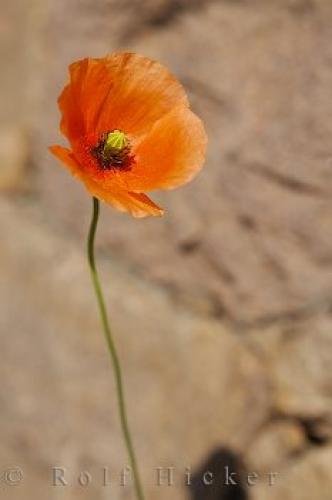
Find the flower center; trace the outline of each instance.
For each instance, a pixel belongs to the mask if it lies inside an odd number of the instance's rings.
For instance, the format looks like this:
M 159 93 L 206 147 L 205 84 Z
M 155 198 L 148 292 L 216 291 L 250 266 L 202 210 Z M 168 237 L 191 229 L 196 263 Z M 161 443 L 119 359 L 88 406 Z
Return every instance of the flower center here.
M 130 151 L 130 145 L 128 139 L 123 131 L 115 129 L 115 130 L 103 134 L 98 144 L 91 150 L 91 154 L 96 158 L 100 166 L 103 170 L 116 169 L 125 169 L 129 168 L 133 158 L 129 155 Z
M 123 131 L 118 130 L 114 130 L 113 132 L 108 133 L 105 141 L 104 148 L 104 152 L 107 153 L 108 151 L 112 151 L 113 149 L 119 152 L 121 151 L 127 146 L 128 142 L 126 136 Z

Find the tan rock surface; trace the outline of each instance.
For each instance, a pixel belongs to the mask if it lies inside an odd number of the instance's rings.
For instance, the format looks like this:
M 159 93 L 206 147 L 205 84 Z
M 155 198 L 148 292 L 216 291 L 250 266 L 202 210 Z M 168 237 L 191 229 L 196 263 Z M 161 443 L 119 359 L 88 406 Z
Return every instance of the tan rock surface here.
M 273 488 L 261 482 L 250 490 L 251 500 L 329 500 L 332 489 L 331 445 L 332 427 L 331 333 L 332 261 L 331 145 L 332 129 L 332 5 L 330 0 L 205 0 L 101 0 L 22 0 L 1 6 L 0 53 L 3 66 L 0 97 L 0 187 L 29 187 L 27 192 L 0 200 L 0 264 L 1 404 L 0 475 L 8 467 L 19 465 L 25 474 L 22 485 L 4 489 L 6 500 L 109 498 L 110 489 L 100 487 L 100 468 L 106 465 L 116 471 L 125 461 L 115 410 L 110 371 L 83 252 L 91 205 L 84 191 L 50 156 L 45 147 L 60 140 L 55 100 L 64 83 L 68 62 L 87 55 L 98 56 L 114 50 L 133 50 L 155 57 L 171 67 L 188 89 L 193 106 L 206 123 L 210 141 L 206 168 L 193 184 L 175 192 L 154 196 L 169 212 L 162 220 L 135 221 L 104 208 L 98 241 L 104 281 L 120 352 L 125 366 L 127 391 L 137 446 L 151 498 L 170 498 L 169 489 L 156 489 L 150 469 L 157 465 L 196 466 L 217 446 L 228 446 L 244 460 L 249 471 L 277 470 L 279 477 Z M 96 479 L 84 490 L 75 482 L 65 489 L 51 487 L 50 465 L 64 465 L 72 475 L 88 468 Z M 186 497 L 180 473 L 170 495 L 174 500 Z M 129 489 L 111 490 L 117 498 L 130 498 Z
M 170 211 L 167 219 L 139 224 L 125 217 L 113 219 L 104 235 L 104 241 L 140 269 L 143 274 L 172 290 L 186 300 L 212 312 L 245 322 L 285 315 L 312 305 L 331 295 L 331 239 L 328 232 L 332 222 L 331 194 L 332 190 L 331 163 L 332 108 L 330 93 L 332 80 L 331 57 L 332 6 L 330 2 L 195 2 L 178 11 L 161 7 L 167 2 L 157 2 L 155 12 L 161 6 L 159 23 L 147 18 L 148 7 L 138 14 L 135 6 L 114 12 L 111 8 L 93 8 L 94 2 L 86 2 L 80 16 L 74 16 L 75 2 L 66 2 L 67 16 L 63 16 L 63 1 L 54 4 L 47 40 L 49 62 L 45 76 L 45 106 L 36 127 L 42 134 L 42 174 L 41 188 L 46 209 L 54 209 L 60 222 L 80 234 L 81 224 L 76 215 L 85 209 L 85 195 L 45 153 L 46 143 L 59 140 L 57 130 L 58 119 L 53 102 L 64 81 L 67 63 L 74 58 L 126 48 L 158 58 L 170 66 L 188 88 L 194 107 L 206 122 L 209 136 L 208 166 L 193 184 L 174 193 L 155 197 Z M 99 37 L 91 36 L 98 29 Z
M 257 438 L 253 440 L 246 456 L 246 461 L 248 469 L 256 472 L 260 474 L 267 474 L 272 471 L 279 471 L 306 447 L 306 438 L 302 428 L 296 422 L 286 421 L 280 421 L 269 424 L 265 429 L 261 430 Z
M 331 371 L 332 359 L 332 323 L 329 315 L 317 315 L 304 321 L 281 323 L 278 328 L 274 327 L 263 330 L 264 334 L 255 332 L 249 335 L 266 366 L 271 382 L 271 395 L 274 412 L 278 415 L 284 415 L 301 418 L 305 420 L 316 420 L 320 418 L 327 422 L 331 421 L 332 399 L 332 375 Z
M 2 307 L 1 324 L 3 361 L 0 367 L 2 404 L 1 427 L 4 438 L 0 447 L 0 463 L 18 464 L 26 474 L 25 489 L 7 490 L 15 498 L 20 498 L 20 490 L 27 497 L 38 494 L 53 498 L 81 498 L 80 487 L 51 488 L 50 466 L 60 464 L 68 469 L 69 478 L 84 467 L 98 475 L 94 489 L 88 488 L 87 498 L 104 498 L 105 492 L 98 482 L 102 467 L 107 466 L 117 474 L 126 463 L 118 425 L 111 372 L 82 248 L 73 242 L 65 242 L 58 234 L 51 235 L 48 227 L 30 219 L 22 207 L 18 209 L 1 200 L 0 220 L 3 242 L 0 249 L 1 279 L 0 295 Z M 148 498 L 169 498 L 169 490 L 155 487 L 155 466 L 176 466 L 176 479 L 171 498 L 183 498 L 184 467 L 196 465 L 209 449 L 221 442 L 240 451 L 248 439 L 262 424 L 266 417 L 268 402 L 266 382 L 256 356 L 222 325 L 185 311 L 162 292 L 130 273 L 115 259 L 113 263 L 102 260 L 103 280 L 126 376 L 127 393 L 135 439 L 147 483 L 151 484 Z M 128 492 L 119 488 L 116 498 L 128 498 Z M 8 293 L 15 282 L 15 293 Z
M 321 451 L 315 451 L 307 455 L 301 460 L 288 469 L 286 473 L 277 479 L 274 486 L 256 486 L 254 500 L 264 500 L 268 498 L 272 500 L 312 500 L 318 498 L 321 500 L 330 500 L 331 496 L 331 473 L 332 453 L 331 446 Z

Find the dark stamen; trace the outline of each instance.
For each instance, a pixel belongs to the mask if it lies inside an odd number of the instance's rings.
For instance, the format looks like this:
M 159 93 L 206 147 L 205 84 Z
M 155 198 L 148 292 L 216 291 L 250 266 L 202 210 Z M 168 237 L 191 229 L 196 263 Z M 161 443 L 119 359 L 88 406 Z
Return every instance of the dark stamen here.
M 91 149 L 91 153 L 94 158 L 96 158 L 101 169 L 105 170 L 109 170 L 116 169 L 126 170 L 130 169 L 133 162 L 133 156 L 130 155 L 130 145 L 128 142 L 123 148 L 115 147 L 110 147 L 107 141 L 109 137 L 112 132 L 105 132 L 102 136 L 99 142 L 96 146 Z

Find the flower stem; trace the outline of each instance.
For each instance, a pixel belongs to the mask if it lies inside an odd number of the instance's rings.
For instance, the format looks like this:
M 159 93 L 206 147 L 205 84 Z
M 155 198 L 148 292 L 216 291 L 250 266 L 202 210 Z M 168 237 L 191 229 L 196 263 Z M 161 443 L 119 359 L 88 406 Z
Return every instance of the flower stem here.
M 95 263 L 94 248 L 95 237 L 99 215 L 99 200 L 93 197 L 93 212 L 88 237 L 88 259 L 94 288 L 98 304 L 101 319 L 104 333 L 108 348 L 112 364 L 116 387 L 118 407 L 122 430 L 134 478 L 134 486 L 137 500 L 144 500 L 144 496 L 139 474 L 138 468 L 129 428 L 125 402 L 121 368 L 119 359 L 114 342 L 108 318 L 102 290 L 98 274 Z

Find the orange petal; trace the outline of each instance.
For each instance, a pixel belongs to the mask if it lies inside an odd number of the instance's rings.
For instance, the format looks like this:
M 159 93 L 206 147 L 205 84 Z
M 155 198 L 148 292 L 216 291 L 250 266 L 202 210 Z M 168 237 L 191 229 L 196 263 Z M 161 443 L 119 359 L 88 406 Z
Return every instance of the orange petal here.
M 59 145 L 53 145 L 48 148 L 50 152 L 60 160 L 64 165 L 68 167 L 72 174 L 77 177 L 82 178 L 82 172 L 79 164 L 76 160 L 74 156 L 72 151 L 67 148 L 63 147 Z
M 149 197 L 142 193 L 137 193 L 122 191 L 111 191 L 103 189 L 101 186 L 93 182 L 89 178 L 84 181 L 88 190 L 92 195 L 109 204 L 120 211 L 129 213 L 135 217 L 140 218 L 148 216 L 159 216 L 163 215 L 163 210 L 154 203 Z
M 87 58 L 73 63 L 69 66 L 70 81 L 65 87 L 58 99 L 59 108 L 62 113 L 62 117 L 60 127 L 62 133 L 72 142 L 85 135 L 95 128 L 96 122 L 105 98 L 112 84 L 110 80 L 106 65 L 100 62 L 103 60 Z
M 119 128 L 129 134 L 141 134 L 147 131 L 153 123 L 175 106 L 180 105 L 189 105 L 184 89 L 175 77 L 160 63 L 137 54 L 129 53 L 113 54 L 107 58 L 107 67 L 114 83 L 102 109 L 98 126 L 98 132 Z
M 163 118 L 156 122 L 150 132 L 136 146 L 133 152 L 135 156 L 136 164 L 131 171 L 123 174 L 129 190 L 137 192 L 159 189 L 171 189 L 188 182 L 196 175 L 203 165 L 207 142 L 207 137 L 202 122 L 191 110 L 182 106 L 171 111 Z
M 182 86 L 168 70 L 157 62 L 137 54 L 127 53 L 117 53 L 101 59 L 85 59 L 72 64 L 70 68 L 70 83 L 66 86 L 59 99 L 59 106 L 62 112 L 61 130 L 72 142 L 81 135 L 92 133 L 100 133 L 118 128 L 129 134 L 139 135 L 144 133 L 151 127 L 153 123 L 175 106 L 181 105 L 188 105 L 187 97 Z
M 91 195 L 111 205 L 122 212 L 128 212 L 135 217 L 158 216 L 163 215 L 163 210 L 159 207 L 143 193 L 128 192 L 114 188 L 105 189 L 102 185 L 96 182 L 89 176 L 85 175 L 80 166 L 74 157 L 72 152 L 68 149 L 58 145 L 50 146 L 49 150 L 63 163 L 68 167 L 72 174 L 80 178 L 84 183 Z
M 141 218 L 149 216 L 163 216 L 164 210 L 154 203 L 149 197 L 142 193 L 138 193 L 126 192 L 122 192 L 118 192 L 113 194 L 107 193 L 104 195 L 101 194 L 101 199 L 110 204 L 114 207 L 120 211 L 129 213 L 133 216 L 137 218 Z

